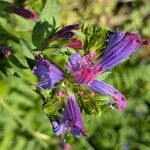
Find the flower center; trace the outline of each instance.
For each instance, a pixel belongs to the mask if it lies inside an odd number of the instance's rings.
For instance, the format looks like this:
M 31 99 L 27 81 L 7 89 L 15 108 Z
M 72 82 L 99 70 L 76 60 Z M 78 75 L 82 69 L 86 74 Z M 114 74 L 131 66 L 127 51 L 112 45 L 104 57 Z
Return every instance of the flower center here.
M 78 83 L 83 84 L 85 84 L 89 82 L 94 79 L 97 74 L 100 70 L 100 69 L 93 61 L 93 57 L 95 56 L 94 53 L 89 53 L 89 54 L 85 56 L 85 57 L 80 60 L 79 65 L 80 63 L 79 69 L 75 72 L 74 76 L 74 80 Z

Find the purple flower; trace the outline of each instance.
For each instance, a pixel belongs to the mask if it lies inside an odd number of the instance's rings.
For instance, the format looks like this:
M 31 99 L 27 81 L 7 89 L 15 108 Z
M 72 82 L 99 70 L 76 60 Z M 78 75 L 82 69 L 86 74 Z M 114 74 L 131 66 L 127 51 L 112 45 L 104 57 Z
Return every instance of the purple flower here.
M 121 62 L 127 59 L 129 55 L 130 55 L 135 52 L 135 51 L 139 46 L 148 44 L 148 42 L 147 41 L 143 41 L 140 39 L 140 35 L 128 32 L 124 33 L 119 31 L 120 30 L 116 30 L 111 36 L 110 34 L 108 45 L 101 58 L 99 62 L 98 63 L 99 65 L 102 69 L 102 71 L 105 71 L 114 67 Z
M 23 17 L 27 19 L 34 20 L 38 19 L 37 18 L 37 14 L 35 12 L 28 10 L 24 8 L 12 6 L 9 7 L 9 12 L 14 13 Z
M 122 109 L 121 110 L 125 109 L 126 105 L 126 100 L 122 94 L 117 90 L 110 86 L 105 83 L 95 80 L 96 75 L 105 71 L 109 69 L 110 69 L 124 60 L 135 51 L 136 48 L 143 44 L 147 44 L 147 42 L 141 40 L 139 35 L 127 32 L 125 34 L 117 30 L 109 37 L 108 47 L 107 45 L 107 47 L 99 62 L 98 63 L 94 63 L 93 58 L 94 60 L 94 52 L 90 52 L 90 53 L 82 58 L 78 53 L 72 54 L 69 59 L 67 64 L 67 68 L 70 73 L 72 74 L 74 79 L 76 83 L 80 84 L 84 84 L 86 85 L 91 89 L 106 95 L 108 95 L 112 97 L 111 103 L 116 104 L 118 109 Z
M 66 106 L 65 106 L 62 118 L 57 122 L 58 121 L 52 121 L 52 125 L 53 131 L 57 136 L 60 135 L 68 133 L 74 134 L 73 135 L 78 138 L 83 135 L 85 135 L 83 127 L 82 118 L 81 114 L 80 109 L 77 102 L 76 101 L 75 96 L 71 93 L 70 93 L 67 100 Z
M 56 38 L 69 39 L 73 38 L 74 34 L 75 35 L 73 31 L 73 30 L 77 30 L 81 27 L 80 26 L 79 24 L 71 24 L 73 25 L 69 25 L 64 27 L 55 33 L 54 35 Z
M 73 75 L 75 82 L 80 83 L 78 84 L 82 83 L 86 84 L 95 78 L 97 74 L 100 70 L 99 66 L 98 66 L 94 63 L 92 59 L 94 58 L 95 54 L 92 52 L 90 53 L 84 57 L 83 58 L 77 53 L 71 55 L 69 59 L 67 64 L 67 68 Z
M 63 75 L 61 71 L 49 62 L 48 60 L 44 59 L 39 55 L 38 54 L 35 58 L 35 62 L 36 64 L 33 69 L 34 70 L 32 70 L 34 74 L 38 77 L 39 82 L 36 85 L 37 88 L 43 88 L 45 89 L 52 88 L 55 83 L 58 82 L 63 79 Z

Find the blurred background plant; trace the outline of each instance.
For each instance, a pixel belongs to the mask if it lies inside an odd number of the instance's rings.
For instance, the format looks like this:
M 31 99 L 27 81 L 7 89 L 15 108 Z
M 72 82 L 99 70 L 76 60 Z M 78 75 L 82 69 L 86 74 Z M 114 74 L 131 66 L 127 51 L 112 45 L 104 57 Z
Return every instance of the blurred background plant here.
M 7 10 L 9 3 L 14 3 L 15 6 L 24 7 L 32 10 L 39 14 L 44 6 L 46 0 L 9 0 L 5 1 L 0 1 L 0 45 L 6 44 L 11 50 L 12 55 L 6 57 L 2 54 L 0 61 L 0 150 L 31 150 L 35 149 L 39 150 L 56 149 L 61 149 L 61 142 L 59 138 L 54 136 L 52 132 L 49 120 L 42 111 L 42 101 L 40 96 L 32 90 L 28 83 L 33 83 L 36 79 L 27 67 L 27 63 L 24 58 L 21 51 L 25 51 L 25 44 L 17 45 L 20 43 L 19 38 L 32 40 L 31 35 L 31 31 L 35 25 L 34 21 L 26 19 L 17 15 L 8 13 Z M 101 116 L 94 117 L 83 116 L 86 121 L 84 123 L 86 130 L 89 134 L 88 138 L 75 139 L 71 137 L 69 140 L 70 145 L 68 148 L 83 150 L 85 149 L 90 150 L 110 149 L 127 150 L 131 149 L 140 150 L 148 150 L 150 147 L 150 141 L 149 126 L 150 120 L 149 116 L 150 94 L 150 47 L 145 47 L 138 50 L 138 52 L 129 60 L 112 70 L 112 72 L 105 80 L 123 93 L 128 100 L 126 110 L 122 112 L 113 110 L 103 111 Z M 109 29 L 119 28 L 125 31 L 130 30 L 140 33 L 144 39 L 145 38 L 150 39 L 150 0 L 90 0 L 57 0 L 57 25 L 65 25 L 75 23 L 81 21 L 90 24 L 98 24 Z M 22 40 L 22 44 L 27 41 Z M 35 48 L 30 45 L 27 46 Z M 51 7 L 46 9 L 52 9 Z M 19 75 L 22 78 L 18 78 Z

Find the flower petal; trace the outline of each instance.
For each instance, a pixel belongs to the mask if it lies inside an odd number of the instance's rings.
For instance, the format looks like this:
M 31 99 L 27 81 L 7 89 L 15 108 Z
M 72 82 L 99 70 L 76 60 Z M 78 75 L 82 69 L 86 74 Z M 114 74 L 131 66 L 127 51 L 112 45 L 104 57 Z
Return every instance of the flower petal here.
M 81 54 L 75 53 L 71 55 L 70 56 L 69 58 L 66 66 L 68 70 L 72 73 L 74 73 L 79 69 L 80 65 L 79 60 L 80 60 L 83 58 L 79 55 Z
M 77 102 L 76 101 L 75 97 L 71 92 L 68 97 L 67 103 L 65 108 L 64 110 L 63 117 L 61 122 L 66 123 L 64 122 L 70 121 L 68 122 L 72 122 L 73 126 L 75 126 L 80 129 L 84 128 L 83 127 L 82 118 L 81 114 L 80 109 Z
M 59 80 L 63 79 L 63 75 L 61 71 L 53 65 L 51 64 L 50 63 L 48 60 L 44 59 L 40 56 L 38 56 L 40 55 L 36 56 L 35 60 L 36 64 L 34 68 L 32 70 L 33 73 L 38 77 L 39 81 L 37 84 L 37 88 L 41 88 L 41 87 L 45 89 L 50 88 L 52 88 L 55 83 L 61 81 Z
M 142 41 L 139 35 L 138 34 L 130 33 L 129 32 L 123 33 L 118 30 L 116 30 L 111 36 L 110 34 L 108 45 L 101 58 L 101 59 L 98 64 L 102 70 L 103 72 L 114 67 L 115 66 L 126 59 L 133 53 L 134 53 L 135 49 L 142 45 L 147 44 L 149 43 L 146 41 Z
M 79 138 L 83 135 L 80 130 L 81 129 L 74 127 L 76 128 L 72 127 L 70 132 L 77 138 Z
M 109 95 L 109 96 L 113 97 L 114 100 L 117 104 L 118 109 L 122 110 L 126 108 L 126 100 L 124 96 L 117 90 L 109 85 L 103 82 L 97 81 L 98 80 L 94 80 L 92 81 L 91 81 L 88 85 L 91 89 L 101 93 L 105 95 Z
M 83 127 L 82 118 L 81 114 L 80 109 L 73 94 L 71 93 L 69 93 L 69 94 L 66 105 L 64 109 L 63 115 L 61 119 L 57 122 L 56 121 L 52 121 L 52 125 L 53 131 L 56 135 L 60 135 L 62 134 L 69 133 L 69 132 L 74 135 L 74 136 L 78 138 L 83 135 L 87 135 L 84 132 Z
M 55 121 L 53 122 L 52 123 L 52 127 L 54 134 L 56 134 L 58 136 L 64 133 L 65 131 L 64 124 L 60 124 L 60 125 Z

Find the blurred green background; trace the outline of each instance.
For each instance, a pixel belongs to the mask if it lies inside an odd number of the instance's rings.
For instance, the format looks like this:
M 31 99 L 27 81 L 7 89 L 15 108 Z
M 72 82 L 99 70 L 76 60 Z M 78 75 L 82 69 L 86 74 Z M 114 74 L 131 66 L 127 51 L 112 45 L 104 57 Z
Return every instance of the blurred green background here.
M 19 47 L 14 36 L 21 37 L 26 37 L 30 36 L 30 30 L 34 27 L 34 22 L 26 20 L 16 15 L 7 15 L 1 8 L 1 2 L 0 4 L 0 44 L 6 40 L 7 44 L 12 47 L 14 55 L 9 59 L 12 61 L 1 61 L 0 64 L 0 150 L 54 150 L 60 149 L 60 145 L 61 139 L 53 135 L 50 123 L 48 119 L 44 114 L 42 108 L 42 101 L 40 96 L 33 91 L 27 83 L 37 81 L 29 69 L 22 70 L 19 68 L 25 68 L 26 64 Z M 89 133 L 89 137 L 78 139 L 71 137 L 68 142 L 72 150 L 150 150 L 150 119 L 149 115 L 150 95 L 150 46 L 139 48 L 136 54 L 132 56 L 129 60 L 113 69 L 111 74 L 107 77 L 106 82 L 112 85 L 123 93 L 128 100 L 127 103 L 127 109 L 124 111 L 107 110 L 103 112 L 101 116 L 96 117 L 92 116 L 86 118 L 84 123 L 86 131 Z M 150 40 L 150 0 L 65 0 L 57 0 L 57 5 L 58 13 L 57 15 L 58 25 L 66 25 L 81 21 L 90 24 L 99 24 L 109 29 L 119 28 L 124 31 L 131 30 L 140 33 L 142 37 Z M 31 9 L 39 13 L 42 9 L 46 0 L 8 0 L 9 2 L 13 2 L 19 6 L 23 1 L 27 8 Z M 15 73 L 19 75 L 23 78 L 21 79 L 11 74 Z M 12 40 L 7 40 L 8 33 L 10 33 Z M 19 60 L 16 64 L 15 59 Z

